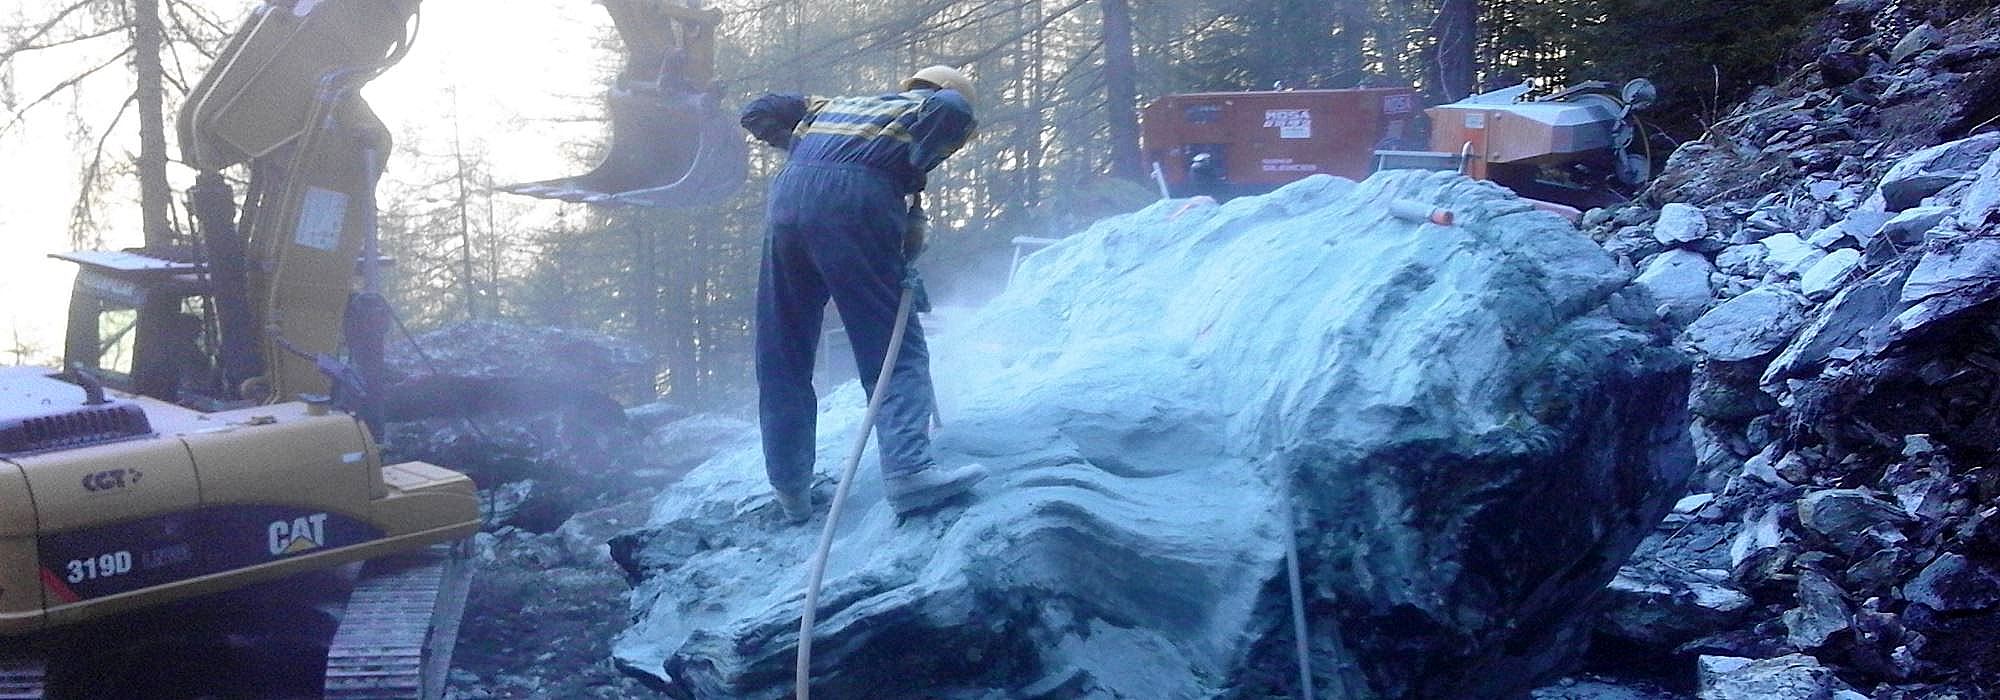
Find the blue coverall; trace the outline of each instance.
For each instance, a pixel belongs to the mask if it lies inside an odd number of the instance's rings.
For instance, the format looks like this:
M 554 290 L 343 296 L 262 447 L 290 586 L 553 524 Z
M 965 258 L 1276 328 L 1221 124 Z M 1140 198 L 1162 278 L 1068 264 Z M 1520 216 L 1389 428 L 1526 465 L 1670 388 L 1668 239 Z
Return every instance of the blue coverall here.
M 886 354 L 906 273 L 907 195 L 924 189 L 927 173 L 963 145 L 975 126 L 969 103 L 955 91 L 925 89 L 887 95 L 822 99 L 791 95 L 766 95 L 746 107 L 741 123 L 762 141 L 791 149 L 789 160 L 770 187 L 755 329 L 761 429 L 767 474 L 774 489 L 784 492 L 808 487 L 814 467 L 817 397 L 811 380 L 825 302 L 831 297 L 850 337 L 862 386 L 871 393 Z M 926 427 L 932 411 L 928 355 L 921 325 L 912 313 L 876 426 L 884 479 L 917 472 L 934 464 Z

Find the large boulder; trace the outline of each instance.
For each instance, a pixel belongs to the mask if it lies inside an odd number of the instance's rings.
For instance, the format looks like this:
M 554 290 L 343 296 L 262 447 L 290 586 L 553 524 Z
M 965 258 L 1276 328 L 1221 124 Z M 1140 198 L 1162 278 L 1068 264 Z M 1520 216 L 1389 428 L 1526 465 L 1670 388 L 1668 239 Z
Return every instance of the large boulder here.
M 931 346 L 947 423 L 937 436 L 941 462 L 981 461 L 995 473 L 968 503 L 899 522 L 885 504 L 873 459 L 855 482 L 836 534 L 815 634 L 814 689 L 829 697 L 910 698 L 1010 697 L 1257 698 L 1290 693 L 1297 678 L 1284 560 L 1296 538 L 1317 684 L 1358 698 L 1489 698 L 1520 694 L 1576 655 L 1603 590 L 1624 557 L 1665 513 L 1692 466 L 1685 422 L 1687 368 L 1624 270 L 1568 224 L 1495 186 L 1447 173 L 1392 172 L 1360 184 L 1319 176 L 1221 206 L 1168 201 L 1100 223 L 1029 259 L 1010 290 Z M 659 499 L 650 525 L 614 540 L 612 553 L 636 578 L 634 624 L 617 642 L 618 661 L 682 698 L 777 698 L 790 694 L 805 566 L 818 529 L 781 526 L 753 445 L 706 462 Z M 861 416 L 861 393 L 851 383 L 822 403 L 819 470 L 837 471 Z M 1454 228 L 1401 221 L 1385 211 L 1395 198 L 1414 198 L 1458 213 Z

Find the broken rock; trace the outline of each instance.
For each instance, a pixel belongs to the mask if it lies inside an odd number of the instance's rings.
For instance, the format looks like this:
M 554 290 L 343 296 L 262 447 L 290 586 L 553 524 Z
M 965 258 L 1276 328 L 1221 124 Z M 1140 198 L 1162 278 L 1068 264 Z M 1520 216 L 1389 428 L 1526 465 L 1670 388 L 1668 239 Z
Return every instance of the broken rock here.
M 1925 326 L 2000 297 L 2000 238 L 1980 237 L 1967 240 L 1925 254 L 1903 286 L 1900 303 L 1906 307 L 1893 321 L 1894 338 L 1907 337 Z
M 1908 523 L 1910 519 L 1898 506 L 1876 498 L 1873 493 L 1858 489 L 1831 489 L 1811 493 L 1798 501 L 1798 513 L 1801 524 L 1833 543 L 1844 553 L 1851 555 L 1859 551 L 1866 542 L 1865 531 L 1878 523 L 1897 525 Z
M 1787 232 L 1772 235 L 1761 240 L 1767 251 L 1765 259 L 1770 265 L 1772 272 L 1780 274 L 1793 274 L 1814 262 L 1824 253 L 1809 245 L 1795 234 Z
M 1700 208 L 1684 203 L 1670 203 L 1661 208 L 1659 219 L 1654 223 L 1653 235 L 1658 242 L 1670 246 L 1681 246 L 1707 238 L 1709 231 L 1708 223 Z
M 1862 281 L 1844 288 L 1817 311 L 1811 321 L 1768 367 L 1759 382 L 1768 386 L 1793 376 L 1810 376 L 1810 369 L 1827 360 L 1835 349 L 1862 349 L 1870 331 L 1884 324 L 1895 310 L 1908 267 L 1899 266 L 1878 271 Z
M 1954 612 L 1986 609 L 2000 601 L 2000 576 L 1991 569 L 1957 553 L 1947 553 L 1938 557 L 1905 586 L 1905 596 L 1911 603 L 1923 605 L 1938 612 Z
M 2000 208 L 2000 151 L 1996 151 L 1974 174 L 1972 184 L 1963 194 L 1957 218 L 1961 225 L 1967 228 L 1973 228 L 1986 221 L 1988 217 L 1996 208 Z
M 1988 133 L 1926 148 L 1899 161 L 1884 174 L 1879 187 L 1885 208 L 1891 212 L 1900 212 L 1919 205 L 1924 200 L 1973 173 L 2000 145 L 2000 134 Z
M 1854 275 L 1861 265 L 1861 252 L 1851 248 L 1844 248 L 1831 253 L 1808 269 L 1802 276 L 1800 282 L 1801 292 L 1810 300 L 1817 301 L 1829 298 Z
M 1797 596 L 1798 607 L 1786 611 L 1782 617 L 1787 633 L 1787 640 L 1795 647 L 1810 650 L 1824 646 L 1834 634 L 1848 629 L 1850 625 L 1849 610 L 1843 593 L 1836 584 L 1820 572 L 1808 569 L 1800 572 Z
M 1712 300 L 1710 277 L 1715 269 L 1704 255 L 1684 249 L 1674 249 L 1653 257 L 1633 283 L 1646 290 L 1657 304 L 1660 315 L 1677 325 L 1684 325 L 1692 321 L 1705 311 Z
M 1771 659 L 1757 660 L 1729 657 L 1702 656 L 1698 661 L 1700 669 L 1698 697 L 1702 700 L 1832 700 L 1838 692 L 1851 690 L 1815 658 L 1801 654 L 1793 654 Z
M 1802 315 L 1808 301 L 1796 293 L 1773 287 L 1761 287 L 1717 305 L 1688 327 L 1685 337 L 1694 349 L 1712 359 L 1728 362 L 1742 361 L 1764 356 L 1784 346 L 1806 321 Z
M 1609 607 L 1604 618 L 1604 631 L 1617 637 L 1659 647 L 1671 647 L 1726 628 L 1742 619 L 1753 603 L 1750 597 L 1715 581 L 1673 570 L 1656 571 L 1627 568 L 1621 570 L 1608 587 Z
M 1899 246 L 1907 246 L 1921 243 L 1925 238 L 1927 233 L 1944 220 L 1954 210 L 1949 207 L 1933 206 L 1908 208 L 1900 212 L 1883 225 L 1881 233 Z

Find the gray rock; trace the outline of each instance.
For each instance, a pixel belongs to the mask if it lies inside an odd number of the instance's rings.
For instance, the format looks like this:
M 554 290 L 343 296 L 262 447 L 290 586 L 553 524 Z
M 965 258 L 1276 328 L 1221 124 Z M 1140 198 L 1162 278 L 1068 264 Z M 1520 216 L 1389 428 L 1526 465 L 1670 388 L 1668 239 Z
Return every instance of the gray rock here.
M 650 516 L 651 504 L 649 500 L 638 499 L 624 503 L 574 515 L 555 530 L 555 534 L 571 561 L 578 564 L 610 567 L 613 563 L 608 542 L 614 537 L 627 530 L 644 525 Z
M 1894 500 L 1907 514 L 1920 519 L 1938 520 L 1948 515 L 1951 500 L 1957 495 L 1957 487 L 1947 476 L 1924 469 L 1924 476 L 1913 481 L 1896 485 L 1890 492 Z
M 1719 253 L 1714 263 L 1721 272 L 1734 276 L 1753 278 L 1762 276 L 1768 269 L 1764 262 L 1769 250 L 1760 243 L 1749 243 L 1730 246 Z
M 1890 0 L 1838 0 L 1834 4 L 1832 10 L 1837 14 L 1845 16 L 1872 19 L 1870 16 L 1880 12 L 1885 6 L 1889 4 Z
M 1764 507 L 1745 513 L 1736 536 L 1730 543 L 1730 563 L 1732 567 L 1740 567 L 1758 553 L 1778 547 L 1785 540 L 1785 533 L 1779 523 L 1780 509 L 1776 507 Z
M 1646 290 L 1657 305 L 1661 316 L 1679 326 L 1685 325 L 1701 315 L 1713 300 L 1709 280 L 1715 269 L 1705 256 L 1685 249 L 1674 249 L 1649 259 L 1633 283 Z
M 1709 362 L 1704 365 L 1704 370 L 1695 376 L 1688 399 L 1690 410 L 1697 416 L 1727 423 L 1734 423 L 1770 413 L 1778 408 L 1774 399 L 1759 388 L 1758 362 Z
M 1918 205 L 1926 198 L 1968 176 L 2000 146 L 2000 134 L 1988 133 L 1926 148 L 1900 160 L 1883 175 L 1879 188 L 1886 210 L 1898 212 Z
M 1641 260 L 1664 251 L 1667 247 L 1654 239 L 1649 228 L 1644 226 L 1633 225 L 1617 228 L 1603 244 L 1605 251 L 1611 255 L 1631 260 Z
M 1911 555 L 1905 550 L 1886 547 L 1851 565 L 1844 573 L 1844 582 L 1851 588 L 1863 595 L 1879 593 L 1900 581 L 1905 569 L 1911 562 Z
M 1956 217 L 1962 226 L 1970 229 L 1985 221 L 1996 209 L 2000 209 L 2000 151 L 1996 151 L 1972 176 L 1972 184 L 1964 193 Z
M 1911 520 L 1899 507 L 1876 497 L 1873 493 L 1859 489 L 1832 489 L 1813 492 L 1798 501 L 1798 516 L 1802 525 L 1826 539 L 1845 554 L 1852 555 L 1859 552 L 1866 541 L 1863 532 L 1880 522 L 1894 526 L 1907 523 Z
M 1856 247 L 1860 243 L 1846 229 L 1839 221 L 1823 228 L 1805 239 L 1807 244 L 1813 248 L 1823 251 L 1830 251 L 1847 247 Z
M 1714 501 L 1715 493 L 1699 493 L 1689 495 L 1677 501 L 1672 508 L 1672 513 L 1683 514 L 1693 514 Z
M 1725 442 L 1727 438 L 1710 427 L 1710 421 L 1698 418 L 1691 422 L 1689 431 L 1696 458 L 1697 470 L 1712 479 L 1725 479 L 1741 470 L 1744 459 L 1733 452 Z M 1704 487 L 1719 490 L 1727 484 L 1723 481 L 1717 481 Z
M 1767 250 L 1765 258 L 1774 274 L 1796 275 L 1823 255 L 1821 251 L 1808 245 L 1796 235 L 1791 233 L 1780 233 L 1764 238 L 1760 242 Z
M 1938 612 L 1982 610 L 2000 602 L 2000 574 L 1957 553 L 1946 553 L 1934 560 L 1903 588 L 1905 596 L 1911 603 L 1923 605 Z
M 1599 631 L 1624 639 L 1656 647 L 1672 647 L 1736 624 L 1754 604 L 1749 596 L 1719 583 L 1676 570 L 1650 571 L 1625 567 L 1607 587 L 1608 606 Z
M 1681 246 L 1706 238 L 1709 233 L 1709 225 L 1704 215 L 1700 209 L 1687 203 L 1668 203 L 1660 209 L 1659 219 L 1654 223 L 1653 236 L 1658 242 L 1670 246 Z
M 2000 238 L 1975 238 L 1925 253 L 1904 284 L 1899 301 L 1906 308 L 1893 319 L 1892 334 L 1897 337 L 1905 337 L 1925 326 L 2000 297 Z
M 1817 232 L 1806 241 L 1810 247 L 1824 251 L 1831 251 L 1843 248 L 1863 248 L 1873 243 L 1881 234 L 1881 230 L 1885 223 L 1893 218 L 1894 214 L 1886 211 L 1864 207 L 1850 212 L 1843 218 Z
M 1665 512 L 1692 467 L 1685 430 L 1686 367 L 1650 325 L 1616 322 L 1604 307 L 1629 279 L 1590 239 L 1497 186 L 1449 173 L 1390 171 L 1356 184 L 1320 176 L 1177 219 L 1167 203 L 1103 221 L 1033 256 L 1002 295 L 931 343 L 934 373 L 951 419 L 935 439 L 941 463 L 983 462 L 993 474 L 971 499 L 898 523 L 871 463 L 854 482 L 832 551 L 815 647 L 815 689 L 829 697 L 1031 697 L 1023 689 L 1088 684 L 1042 697 L 1195 697 L 1281 694 L 1292 652 L 1281 575 L 1293 515 L 1319 658 L 1361 696 L 1412 697 L 1428 687 L 1455 687 L 1470 697 L 1516 697 L 1579 653 L 1604 583 Z M 820 530 L 779 525 L 754 442 L 698 466 L 657 501 L 651 523 L 620 538 L 619 560 L 643 575 L 633 591 L 634 623 L 614 645 L 620 663 L 685 696 L 761 699 L 790 693 L 803 570 Z M 857 384 L 827 394 L 820 415 L 819 470 L 838 470 L 865 406 Z M 1382 211 L 1395 198 L 1418 198 L 1459 213 L 1457 227 L 1410 226 Z M 1450 338 L 1454 353 L 1411 352 Z M 1443 524 L 1505 521 L 1506 529 Z
M 1942 222 L 1953 210 L 1949 207 L 1936 207 L 1926 206 L 1909 208 L 1900 212 L 1883 225 L 1881 233 L 1900 246 L 1907 246 L 1919 243 L 1925 239 L 1925 234 Z
M 672 422 L 686 418 L 693 414 L 684 407 L 665 401 L 657 401 L 626 408 L 625 413 L 628 421 L 638 429 L 650 431 Z
M 1800 572 L 1797 594 L 1798 607 L 1783 612 L 1782 620 L 1787 630 L 1787 641 L 1798 649 L 1813 650 L 1825 645 L 1832 636 L 1850 627 L 1850 612 L 1844 594 L 1834 582 L 1819 572 L 1808 569 Z
M 1800 653 L 1771 659 L 1755 660 L 1727 657 L 1703 656 L 1699 658 L 1699 682 L 1698 699 L 1703 700 L 1831 700 L 1837 692 L 1849 690 L 1830 670 L 1811 657 Z
M 1889 53 L 1889 63 L 1900 64 L 1912 56 L 1938 46 L 1944 42 L 1945 38 L 1942 32 L 1927 22 L 1912 29 L 1899 40 Z
M 1931 454 L 1936 452 L 1940 449 L 1938 443 L 1930 434 L 1911 434 L 1904 436 L 1901 454 L 1907 457 L 1913 457 Z
M 1769 233 L 1773 233 L 1787 230 L 1793 227 L 1793 214 L 1791 210 L 1782 206 L 1762 206 L 1745 219 L 1745 224 L 1749 227 Z
M 1820 301 L 1829 298 L 1859 270 L 1862 260 L 1861 252 L 1850 247 L 1832 252 L 1811 267 L 1801 276 L 1800 285 L 1801 292 L 1811 301 Z
M 755 435 L 755 425 L 743 420 L 719 414 L 704 413 L 668 423 L 648 432 L 643 442 L 649 461 L 657 467 L 677 475 Z
M 1768 387 L 1790 377 L 1803 375 L 1827 360 L 1835 349 L 1861 349 L 1872 330 L 1884 327 L 1897 309 L 1898 299 L 1908 270 L 1904 266 L 1881 270 L 1837 293 L 1831 301 L 1821 307 L 1812 320 L 1768 367 L 1758 383 Z
M 1724 302 L 1711 309 L 1688 327 L 1684 337 L 1695 350 L 1714 360 L 1736 362 L 1764 356 L 1784 346 L 1805 323 L 1803 315 L 1807 302 L 1801 295 L 1778 288 L 1763 287 Z

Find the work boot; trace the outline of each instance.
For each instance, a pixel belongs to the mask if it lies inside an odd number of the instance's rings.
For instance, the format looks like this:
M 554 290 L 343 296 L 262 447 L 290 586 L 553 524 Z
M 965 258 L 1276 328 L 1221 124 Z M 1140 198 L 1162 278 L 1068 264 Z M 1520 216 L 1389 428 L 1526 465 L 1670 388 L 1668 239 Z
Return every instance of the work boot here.
M 794 525 L 808 522 L 813 514 L 810 484 L 793 489 L 774 488 L 774 498 L 781 508 L 785 522 Z
M 915 472 L 885 476 L 885 484 L 889 502 L 898 515 L 905 517 L 921 513 L 936 507 L 965 492 L 988 475 L 986 468 L 979 464 L 968 464 L 948 471 L 934 465 Z

